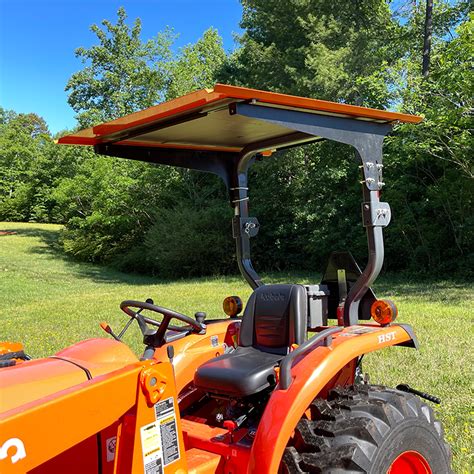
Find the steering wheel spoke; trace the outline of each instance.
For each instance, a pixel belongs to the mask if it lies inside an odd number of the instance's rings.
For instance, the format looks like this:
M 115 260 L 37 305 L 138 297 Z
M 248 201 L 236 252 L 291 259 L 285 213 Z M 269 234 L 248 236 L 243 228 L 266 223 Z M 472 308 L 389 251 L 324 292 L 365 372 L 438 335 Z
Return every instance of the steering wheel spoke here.
M 155 347 L 159 347 L 165 343 L 166 332 L 168 329 L 179 332 L 186 332 L 190 331 L 200 333 L 205 331 L 206 326 L 200 323 L 188 316 L 166 308 L 155 305 L 149 301 L 143 302 L 132 300 L 125 300 L 120 304 L 120 308 L 130 317 L 137 320 L 142 333 L 147 341 L 146 343 Z M 155 312 L 164 316 L 161 322 L 141 314 L 142 310 L 147 310 Z M 173 318 L 185 323 L 185 326 L 179 326 L 171 325 L 170 322 Z M 152 336 L 149 332 L 147 325 L 151 325 L 159 328 Z M 138 311 L 133 310 L 138 308 Z

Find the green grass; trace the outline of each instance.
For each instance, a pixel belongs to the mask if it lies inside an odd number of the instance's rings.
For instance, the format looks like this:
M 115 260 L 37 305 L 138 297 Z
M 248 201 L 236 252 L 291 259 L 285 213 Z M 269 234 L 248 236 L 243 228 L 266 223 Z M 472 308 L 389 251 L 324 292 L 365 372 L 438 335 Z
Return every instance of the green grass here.
M 0 230 L 15 231 L 15 235 L 0 235 L 0 309 L 1 321 L 0 340 L 19 340 L 23 342 L 28 353 L 35 357 L 47 356 L 65 346 L 89 337 L 105 336 L 97 323 L 107 320 L 115 330 L 119 330 L 127 318 L 118 307 L 121 300 L 153 298 L 157 304 L 191 315 L 198 311 L 206 311 L 209 317 L 222 316 L 221 303 L 225 295 L 238 294 L 246 301 L 251 291 L 238 276 L 172 281 L 121 273 L 109 268 L 73 262 L 54 249 L 60 226 L 35 224 L 0 223 Z M 381 278 L 375 288 L 377 295 L 394 299 L 399 307 L 400 321 L 413 324 L 421 345 L 419 352 L 408 348 L 392 348 L 367 356 L 363 367 L 371 376 L 371 381 L 392 386 L 404 382 L 442 398 L 442 405 L 434 407 L 445 427 L 446 437 L 453 449 L 455 473 L 472 473 L 472 341 L 472 312 L 474 293 L 472 284 L 452 281 L 411 281 L 394 276 Z M 271 275 L 271 281 L 301 282 L 318 281 L 317 275 L 303 274 Z M 138 354 L 141 349 L 140 334 L 134 326 L 126 336 L 126 341 Z

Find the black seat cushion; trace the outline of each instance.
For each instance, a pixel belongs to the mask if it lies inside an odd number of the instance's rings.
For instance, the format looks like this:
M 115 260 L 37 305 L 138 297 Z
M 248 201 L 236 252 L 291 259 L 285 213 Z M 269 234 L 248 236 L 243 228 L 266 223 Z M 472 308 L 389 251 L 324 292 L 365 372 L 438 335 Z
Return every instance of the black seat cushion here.
M 257 288 L 250 297 L 245 309 L 240 330 L 239 345 L 235 351 L 213 359 L 205 363 L 198 368 L 194 377 L 194 383 L 197 388 L 209 392 L 238 398 L 247 396 L 258 392 L 275 383 L 275 374 L 274 369 L 289 351 L 292 344 L 301 344 L 304 340 L 306 331 L 307 311 L 307 300 L 306 291 L 302 285 L 280 285 L 267 285 Z
M 274 368 L 278 365 L 283 356 L 264 352 L 252 347 L 238 347 L 234 352 L 217 357 L 200 366 L 197 370 L 194 377 L 194 385 L 198 388 L 213 393 L 220 394 L 231 397 L 241 398 L 258 392 L 266 388 L 275 383 L 275 375 Z

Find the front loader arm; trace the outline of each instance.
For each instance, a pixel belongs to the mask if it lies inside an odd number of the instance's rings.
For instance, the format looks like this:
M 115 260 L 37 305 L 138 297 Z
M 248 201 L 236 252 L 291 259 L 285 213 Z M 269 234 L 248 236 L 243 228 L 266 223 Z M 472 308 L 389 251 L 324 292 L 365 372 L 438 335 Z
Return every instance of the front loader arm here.
M 288 388 L 284 390 L 278 387 L 271 396 L 260 422 L 251 452 L 248 473 L 270 474 L 277 472 L 286 446 L 293 433 L 294 429 L 313 399 L 317 397 L 329 382 L 348 364 L 364 354 L 390 346 L 401 345 L 409 345 L 415 347 L 416 343 L 411 327 L 404 325 L 395 325 L 384 327 L 369 325 L 357 325 L 344 328 L 341 332 L 334 334 L 331 344 L 326 346 L 320 345 L 295 362 L 291 370 L 291 381 Z M 270 451 L 267 446 L 273 446 Z
M 0 415 L 0 472 L 7 474 L 27 472 L 53 458 L 114 423 L 119 422 L 114 472 L 143 472 L 143 460 L 140 436 L 140 428 L 155 421 L 154 403 L 158 400 L 176 396 L 176 391 L 171 364 L 146 361 L 129 365 L 124 368 L 95 378 L 11 410 Z M 183 453 L 183 442 L 180 434 L 180 446 Z

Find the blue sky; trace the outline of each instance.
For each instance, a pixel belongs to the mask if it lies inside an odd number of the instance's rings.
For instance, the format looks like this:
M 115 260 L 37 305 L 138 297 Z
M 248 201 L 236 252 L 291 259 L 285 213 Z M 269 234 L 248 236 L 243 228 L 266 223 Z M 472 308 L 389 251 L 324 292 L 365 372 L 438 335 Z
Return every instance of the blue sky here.
M 0 0 L 0 106 L 20 112 L 34 112 L 44 117 L 53 133 L 75 125 L 74 113 L 67 103 L 67 95 L 64 88 L 70 76 L 82 67 L 80 60 L 75 58 L 74 51 L 79 46 L 87 47 L 95 43 L 95 35 L 89 31 L 90 24 L 99 24 L 104 18 L 116 22 L 116 11 L 121 6 L 125 6 L 131 24 L 137 16 L 142 20 L 142 39 L 148 39 L 167 26 L 173 27 L 180 36 L 174 46 L 179 47 L 196 41 L 209 26 L 217 28 L 224 41 L 225 50 L 232 50 L 234 46 L 233 34 L 240 32 L 239 26 L 241 7 L 239 0 Z

